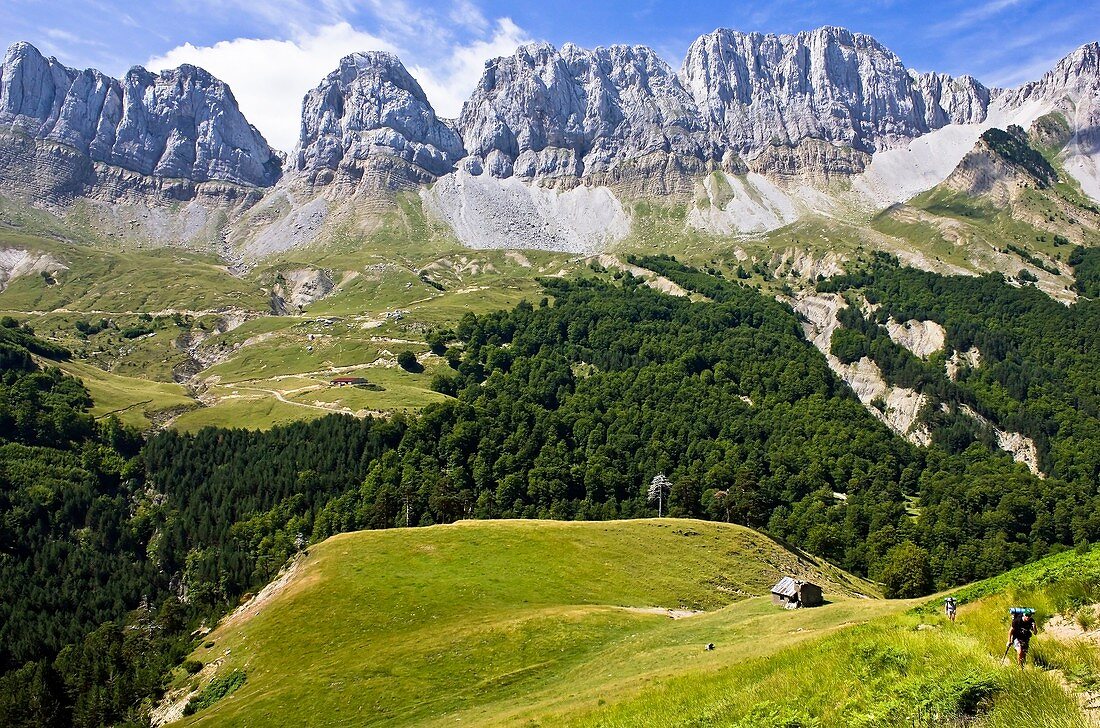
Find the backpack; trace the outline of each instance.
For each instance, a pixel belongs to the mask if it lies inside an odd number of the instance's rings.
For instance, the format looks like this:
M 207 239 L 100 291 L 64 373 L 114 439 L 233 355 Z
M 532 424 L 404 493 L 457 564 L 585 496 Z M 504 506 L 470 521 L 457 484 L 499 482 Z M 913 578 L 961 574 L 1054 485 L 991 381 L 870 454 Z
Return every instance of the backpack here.
M 1033 618 L 1030 622 L 1025 621 L 1024 617 L 1033 615 L 1035 610 L 1031 608 L 1026 608 L 1014 607 L 1009 610 L 1012 617 L 1011 631 L 1013 638 L 1019 639 L 1023 641 L 1029 640 L 1035 629 L 1036 625 Z

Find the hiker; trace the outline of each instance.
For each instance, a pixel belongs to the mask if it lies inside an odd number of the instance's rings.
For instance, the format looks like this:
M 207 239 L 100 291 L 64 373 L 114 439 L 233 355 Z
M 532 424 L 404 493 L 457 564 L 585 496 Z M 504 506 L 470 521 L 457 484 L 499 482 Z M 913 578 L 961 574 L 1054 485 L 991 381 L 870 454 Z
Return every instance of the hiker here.
M 955 597 L 947 597 L 944 602 L 945 606 L 945 616 L 953 623 L 956 621 L 957 601 Z
M 1033 610 L 1021 609 L 1012 609 L 1012 620 L 1008 640 L 1008 648 L 1016 648 L 1018 665 L 1022 670 L 1024 666 L 1029 647 L 1030 639 L 1037 630 L 1037 626 L 1032 615 Z

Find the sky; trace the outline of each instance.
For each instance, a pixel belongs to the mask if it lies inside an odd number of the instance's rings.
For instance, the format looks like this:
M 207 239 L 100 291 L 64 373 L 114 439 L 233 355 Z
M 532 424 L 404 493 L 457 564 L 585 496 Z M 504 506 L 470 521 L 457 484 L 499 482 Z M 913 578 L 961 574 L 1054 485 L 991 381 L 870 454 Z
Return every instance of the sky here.
M 1100 0 L 771 0 L 763 3 L 734 0 L 605 0 L 597 3 L 574 0 L 136 0 L 3 0 L 0 4 L 0 46 L 25 39 L 72 68 L 93 67 L 118 77 L 135 64 L 157 71 L 186 62 L 201 66 L 229 84 L 245 114 L 275 147 L 288 151 L 297 143 L 301 97 L 335 67 L 342 56 L 360 50 L 387 50 L 397 53 L 422 86 L 440 116 L 454 117 L 476 84 L 487 59 L 511 53 L 518 44 L 535 40 L 592 47 L 620 43 L 649 45 L 677 69 L 693 39 L 722 26 L 743 31 L 791 33 L 832 24 L 873 35 L 915 70 L 973 75 L 989 86 L 1013 86 L 1039 77 L 1065 55 L 1085 43 L 1100 40 Z

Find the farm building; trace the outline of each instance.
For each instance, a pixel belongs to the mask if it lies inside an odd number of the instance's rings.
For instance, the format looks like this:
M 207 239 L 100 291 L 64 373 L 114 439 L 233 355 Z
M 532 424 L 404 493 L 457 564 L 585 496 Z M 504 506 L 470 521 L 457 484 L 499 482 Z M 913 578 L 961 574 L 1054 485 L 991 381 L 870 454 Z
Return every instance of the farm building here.
M 784 577 L 771 588 L 773 604 L 784 606 L 789 609 L 819 606 L 823 604 L 822 588 L 812 583 L 799 580 L 790 577 Z
M 332 385 L 337 386 L 347 386 L 364 385 L 369 383 L 366 378 L 358 377 L 352 377 L 337 377 L 332 380 Z

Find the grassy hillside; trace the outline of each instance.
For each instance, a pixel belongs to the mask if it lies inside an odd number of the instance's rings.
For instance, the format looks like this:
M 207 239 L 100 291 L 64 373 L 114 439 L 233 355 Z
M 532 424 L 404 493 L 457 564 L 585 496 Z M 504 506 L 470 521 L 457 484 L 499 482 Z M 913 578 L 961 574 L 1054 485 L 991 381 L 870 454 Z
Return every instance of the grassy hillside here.
M 853 598 L 857 592 L 873 593 L 873 587 L 824 564 L 799 557 L 758 533 L 732 525 L 668 519 L 605 523 L 533 522 L 463 522 L 449 526 L 344 534 L 312 548 L 279 592 L 260 608 L 237 615 L 212 633 L 194 657 L 204 662 L 219 661 L 218 676 L 244 670 L 248 680 L 237 692 L 184 723 L 205 725 L 464 724 L 521 724 L 530 717 L 595 705 L 689 669 L 709 672 L 747 655 L 763 655 L 846 624 L 903 608 L 900 603 Z M 782 573 L 801 573 L 823 583 L 830 605 L 820 609 L 786 613 L 760 597 Z M 700 615 L 670 620 L 665 609 L 706 611 Z M 703 651 L 709 641 L 719 645 L 714 652 Z
M 451 526 L 343 534 L 314 547 L 278 583 L 211 633 L 194 657 L 208 665 L 196 679 L 179 673 L 177 703 L 188 688 L 243 680 L 238 690 L 185 719 L 181 725 L 335 725 L 816 726 L 976 725 L 1062 728 L 1088 725 L 1075 695 L 1095 684 L 1100 668 L 1096 650 L 1070 644 L 1054 630 L 1037 638 L 1032 653 L 1042 669 L 1001 666 L 1008 605 L 1035 605 L 1043 623 L 1098 596 L 1080 577 L 1100 575 L 1100 553 L 1062 554 L 958 592 L 963 605 L 954 626 L 940 616 L 938 599 L 921 608 L 913 602 L 852 598 L 869 586 L 823 564 L 801 559 L 758 533 L 734 526 L 686 520 L 656 520 L 604 523 L 522 522 L 462 522 Z M 785 612 L 762 596 L 779 573 L 801 572 L 825 584 L 828 605 L 818 609 Z M 703 610 L 699 614 L 671 620 L 665 610 Z
M 114 415 L 124 423 L 144 431 L 178 411 L 188 410 L 197 407 L 197 403 L 188 395 L 183 387 L 177 384 L 115 374 L 82 362 L 70 361 L 56 363 L 66 374 L 81 379 L 95 403 L 89 413 L 98 418 Z
M 612 727 L 649 724 L 675 726 L 913 726 L 970 725 L 986 727 L 1086 728 L 1100 721 L 1095 692 L 1100 679 L 1100 655 L 1095 617 L 1100 599 L 1100 548 L 1084 553 L 1064 552 L 954 591 L 961 605 L 957 622 L 951 625 L 942 617 L 939 597 L 903 614 L 884 617 L 775 654 L 768 659 L 754 658 L 712 675 L 684 675 L 626 701 L 568 717 L 563 725 Z M 1041 631 L 1033 641 L 1028 669 L 1021 672 L 1004 657 L 1008 608 L 1025 605 L 1036 609 Z

